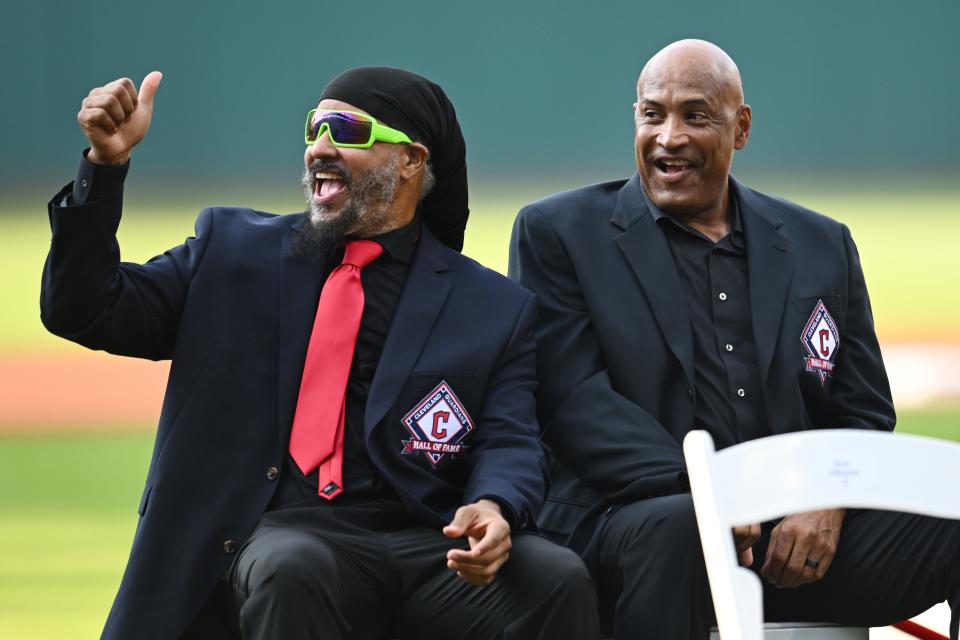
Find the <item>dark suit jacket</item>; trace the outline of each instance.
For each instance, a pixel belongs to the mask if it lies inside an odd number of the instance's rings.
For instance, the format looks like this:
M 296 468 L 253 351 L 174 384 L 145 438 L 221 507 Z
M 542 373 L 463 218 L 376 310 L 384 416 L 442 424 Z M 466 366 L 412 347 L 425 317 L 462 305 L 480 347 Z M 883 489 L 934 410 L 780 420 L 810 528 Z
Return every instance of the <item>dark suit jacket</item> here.
M 120 219 L 121 197 L 65 208 L 57 207 L 67 189 L 51 202 L 52 245 L 44 270 L 41 300 L 42 319 L 49 331 L 91 348 L 155 360 L 173 358 L 130 559 L 103 635 L 112 638 L 174 638 L 185 629 L 258 521 L 278 484 L 266 473 L 272 467 L 282 469 L 307 345 L 322 284 L 320 270 L 313 262 L 285 258 L 296 216 L 278 216 L 244 209 L 212 208 L 200 213 L 193 238 L 143 265 L 121 263 L 115 233 Z M 532 296 L 507 279 L 442 245 L 425 229 L 376 371 L 365 410 L 365 435 L 369 456 L 409 509 L 427 525 L 439 527 L 451 520 L 457 507 L 491 495 L 512 509 L 521 526 L 531 525 L 544 497 L 546 468 L 534 413 L 535 357 Z M 463 457 L 447 456 L 435 469 L 422 454 L 402 455 L 403 442 L 412 438 L 401 422 L 407 412 L 445 379 L 475 423 Z
M 600 184 L 549 196 L 522 209 L 515 223 L 510 252 L 510 276 L 539 297 L 540 315 L 537 328 L 539 377 L 538 410 L 544 439 L 556 456 L 552 489 L 541 516 L 541 527 L 557 535 L 569 535 L 578 525 L 589 532 L 598 520 L 582 521 L 586 514 L 599 515 L 599 506 L 688 490 L 681 441 L 693 424 L 695 396 L 693 331 L 669 245 L 645 204 L 638 175 L 631 179 Z M 857 251 L 846 226 L 796 205 L 747 188 L 731 178 L 731 193 L 739 200 L 747 247 L 750 294 L 749 305 L 770 434 L 813 428 L 893 429 L 895 417 Z M 836 322 L 841 339 L 833 378 L 823 385 L 815 372 L 807 372 L 801 336 L 818 300 L 822 300 Z

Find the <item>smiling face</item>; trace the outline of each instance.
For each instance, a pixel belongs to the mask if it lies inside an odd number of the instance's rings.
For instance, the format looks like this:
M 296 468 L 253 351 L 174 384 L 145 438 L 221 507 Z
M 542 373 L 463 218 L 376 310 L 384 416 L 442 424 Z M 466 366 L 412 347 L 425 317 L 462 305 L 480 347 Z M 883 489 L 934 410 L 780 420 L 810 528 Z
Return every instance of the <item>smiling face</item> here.
M 343 216 L 353 219 L 340 222 L 345 225 L 347 233 L 374 231 L 395 216 L 395 202 L 401 177 L 400 164 L 401 145 L 376 142 L 369 148 L 343 148 L 335 146 L 329 139 L 329 132 L 325 131 L 313 144 L 307 147 L 304 156 L 305 168 L 303 182 L 307 197 L 311 220 L 314 224 L 327 223 Z M 325 99 L 318 104 L 318 109 L 351 111 L 366 113 L 354 106 L 340 101 Z
M 335 146 L 329 139 L 329 131 L 325 131 L 305 149 L 303 181 L 307 202 L 306 223 L 299 226 L 292 247 L 292 255 L 324 260 L 347 238 L 365 238 L 384 233 L 409 223 L 415 215 L 427 172 L 428 149 L 421 143 L 394 144 L 378 141 L 368 148 L 348 148 Z M 348 103 L 324 98 L 318 105 L 318 109 L 366 112 Z
M 638 82 L 635 110 L 635 149 L 638 172 L 645 191 L 656 206 L 666 212 L 686 218 L 695 218 L 725 211 L 728 178 L 734 150 L 744 147 L 749 136 L 751 109 L 743 103 L 739 74 L 729 57 L 713 45 L 700 41 L 681 41 L 667 47 L 652 58 L 645 67 Z

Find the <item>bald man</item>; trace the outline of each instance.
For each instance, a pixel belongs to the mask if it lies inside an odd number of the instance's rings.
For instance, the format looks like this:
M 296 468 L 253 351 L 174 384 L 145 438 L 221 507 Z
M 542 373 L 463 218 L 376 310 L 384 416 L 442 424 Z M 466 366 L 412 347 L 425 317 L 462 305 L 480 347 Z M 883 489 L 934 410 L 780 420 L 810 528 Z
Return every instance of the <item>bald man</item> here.
M 510 253 L 510 275 L 539 296 L 538 411 L 545 439 L 555 454 L 552 491 L 541 517 L 542 528 L 582 553 L 598 585 L 603 619 L 616 638 L 707 638 L 713 614 L 681 448 L 682 439 L 690 429 L 707 429 L 720 448 L 767 435 L 814 428 L 894 429 L 895 416 L 856 246 L 844 224 L 748 188 L 729 175 L 734 152 L 747 146 L 753 113 L 744 100 L 739 70 L 728 55 L 711 43 L 687 39 L 667 46 L 649 61 L 640 75 L 634 112 L 637 174 L 630 179 L 598 184 L 547 197 L 522 209 L 515 224 Z M 890 624 L 948 598 L 955 611 L 950 633 L 956 640 L 960 582 L 960 529 L 955 522 L 877 512 L 832 510 L 791 515 L 776 523 L 760 523 L 734 531 L 740 560 L 764 578 L 767 620 L 823 620 L 870 625 Z

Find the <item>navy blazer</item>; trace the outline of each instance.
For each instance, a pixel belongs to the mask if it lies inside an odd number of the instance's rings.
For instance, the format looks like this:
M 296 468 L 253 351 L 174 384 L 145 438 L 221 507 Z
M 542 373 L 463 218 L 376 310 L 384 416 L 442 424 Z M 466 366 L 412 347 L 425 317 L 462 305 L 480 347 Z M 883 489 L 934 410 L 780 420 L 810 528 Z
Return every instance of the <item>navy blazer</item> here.
M 110 638 L 170 638 L 179 636 L 195 616 L 264 511 L 277 485 L 272 468 L 282 469 L 307 346 L 322 283 L 321 269 L 310 260 L 287 258 L 294 224 L 301 216 L 278 216 L 245 209 L 219 207 L 204 210 L 196 222 L 195 237 L 144 264 L 121 263 L 115 234 L 120 218 L 122 196 L 73 207 L 57 207 L 69 185 L 49 206 L 53 237 L 43 276 L 40 316 L 49 331 L 90 348 L 172 363 L 130 559 L 103 634 Z M 520 527 L 532 526 L 545 494 L 546 468 L 535 415 L 535 356 L 532 295 L 500 275 L 444 246 L 425 227 L 368 396 L 365 412 L 365 438 L 369 456 L 409 510 L 428 526 L 440 527 L 451 520 L 457 507 L 491 495 L 511 509 Z M 443 381 L 452 390 L 473 425 L 459 455 L 445 454 L 436 466 L 422 451 L 402 453 L 413 436 L 402 420 Z
M 647 207 L 638 175 L 630 179 L 599 184 L 549 196 L 522 209 L 515 223 L 510 252 L 510 275 L 539 298 L 540 314 L 537 329 L 539 372 L 538 409 L 544 439 L 556 455 L 551 492 L 541 516 L 541 527 L 561 538 L 577 531 L 572 547 L 588 539 L 603 509 L 629 501 L 688 490 L 681 442 L 693 425 L 696 396 L 693 336 L 682 287 L 667 241 Z M 770 435 L 809 428 L 893 429 L 895 417 L 857 250 L 845 225 L 793 204 L 752 190 L 730 178 L 731 195 L 738 199 L 746 241 L 750 299 L 744 307 L 750 314 Z M 839 349 L 833 355 L 834 375 L 823 381 L 816 370 L 808 370 L 803 336 L 819 300 L 825 304 L 839 332 Z

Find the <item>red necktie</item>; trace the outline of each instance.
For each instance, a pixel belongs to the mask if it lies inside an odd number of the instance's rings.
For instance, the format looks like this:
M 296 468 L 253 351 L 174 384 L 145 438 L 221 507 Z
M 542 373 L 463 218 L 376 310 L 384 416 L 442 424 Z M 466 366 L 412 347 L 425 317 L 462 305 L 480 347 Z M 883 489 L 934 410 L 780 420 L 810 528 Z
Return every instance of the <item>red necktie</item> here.
M 345 418 L 345 394 L 364 305 L 360 271 L 382 253 L 382 246 L 368 239 L 348 242 L 342 263 L 332 271 L 323 286 L 308 347 L 290 439 L 289 452 L 305 476 L 319 466 L 318 495 L 330 500 L 343 491 L 342 471 Z

